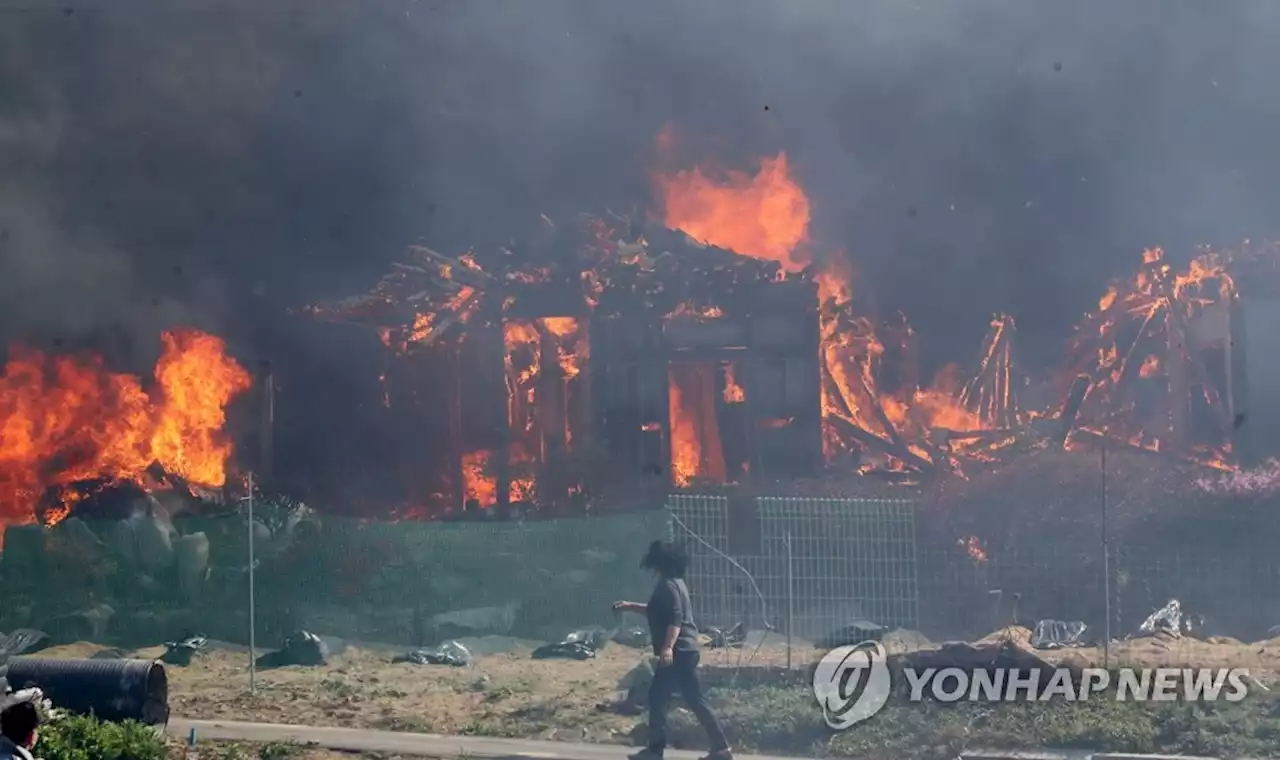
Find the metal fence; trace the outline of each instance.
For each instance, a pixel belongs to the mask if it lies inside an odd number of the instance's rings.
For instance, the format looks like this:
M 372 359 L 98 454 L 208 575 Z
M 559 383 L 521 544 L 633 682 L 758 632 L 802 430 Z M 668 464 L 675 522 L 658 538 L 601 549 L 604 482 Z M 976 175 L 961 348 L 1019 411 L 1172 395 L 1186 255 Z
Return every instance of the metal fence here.
M 1113 540 L 1104 551 L 1093 525 L 1055 526 L 1055 539 L 1033 541 L 1018 533 L 999 546 L 940 540 L 935 520 L 921 521 L 911 502 L 888 500 L 729 497 L 681 494 L 669 497 L 666 508 L 631 514 L 529 522 L 391 523 L 329 517 L 293 522 L 262 509 L 255 519 L 256 555 L 255 600 L 257 642 L 266 647 L 297 627 L 350 639 L 412 645 L 475 630 L 547 640 L 586 625 L 612 625 L 609 602 L 621 598 L 644 599 L 652 586 L 637 564 L 649 540 L 669 535 L 687 544 L 693 557 L 688 581 L 703 625 L 777 630 L 802 643 L 821 644 L 848 626 L 863 624 L 919 630 L 934 640 L 979 638 L 1014 622 L 1030 628 L 1041 619 L 1084 620 L 1092 637 L 1109 630 L 1115 639 L 1135 632 L 1144 618 L 1172 598 L 1205 617 L 1205 632 L 1256 643 L 1280 622 L 1280 555 L 1256 541 L 1231 551 L 1190 541 L 1143 540 L 1141 530 Z M 249 628 L 248 522 L 243 509 L 215 519 L 177 520 L 172 537 L 146 539 L 145 522 L 64 523 L 50 531 L 27 525 L 9 529 L 1 565 L 7 597 L 0 607 L 0 630 L 51 625 L 59 638 L 92 635 L 110 643 L 141 646 L 194 631 L 242 642 Z
M 1 567 L 7 596 L 0 605 L 3 629 L 46 626 L 58 641 L 85 638 L 118 645 L 145 646 L 197 632 L 242 644 L 247 641 L 252 608 L 257 644 L 273 647 L 290 631 L 302 629 L 352 640 L 411 645 L 467 634 L 483 633 L 555 640 L 576 628 L 614 623 L 609 603 L 620 598 L 646 598 L 652 584 L 638 566 L 648 541 L 667 535 L 669 518 L 663 509 L 617 516 L 522 522 L 386 522 L 328 517 L 297 519 L 259 504 L 252 527 L 254 567 L 250 606 L 250 524 L 244 509 L 213 518 L 166 520 L 144 514 L 125 521 L 67 520 L 51 529 L 24 526 L 8 529 Z
M 1273 550 L 1241 548 L 1234 550 L 1140 543 L 1108 547 L 1106 564 L 1101 546 L 1044 545 L 1027 548 L 1008 547 L 972 555 L 962 550 L 934 548 L 920 556 L 922 629 L 940 637 L 973 638 L 1014 622 L 1030 628 L 1043 619 L 1086 621 L 1097 637 L 1109 632 L 1114 639 L 1134 635 L 1147 616 L 1175 598 L 1189 615 L 1202 619 L 1204 635 L 1218 635 L 1251 642 L 1275 637 L 1280 619 L 1280 557 Z
M 692 554 L 689 584 L 697 597 L 700 618 L 720 628 L 742 622 L 749 627 L 762 627 L 763 623 L 807 642 L 823 642 L 847 626 L 864 623 L 907 628 L 918 628 L 917 562 L 913 504 L 904 501 L 848 499 L 760 498 L 731 506 L 726 497 L 676 495 L 669 499 L 675 537 L 684 539 Z
M 860 624 L 917 630 L 933 641 L 975 640 L 1010 626 L 1031 629 L 1041 620 L 1083 621 L 1088 626 L 1084 641 L 1122 640 L 1135 636 L 1146 617 L 1176 598 L 1197 635 L 1176 641 L 1136 641 L 1116 645 L 1120 660 L 1147 646 L 1141 657 L 1174 663 L 1211 662 L 1280 671 L 1280 641 L 1262 644 L 1280 635 L 1280 554 L 1254 538 L 1225 550 L 1221 543 L 1129 531 L 1102 542 L 1101 518 L 1082 515 L 1076 525 L 1056 524 L 1037 538 L 1023 536 L 990 546 L 979 537 L 942 539 L 943 532 L 917 523 L 914 503 L 890 500 L 766 498 L 738 501 L 716 496 L 679 495 L 669 498 L 674 536 L 686 540 L 693 557 L 689 580 L 702 622 L 724 628 L 740 621 L 755 629 L 764 622 L 806 644 L 830 645 L 846 629 Z M 1241 518 L 1225 515 L 1213 521 L 1219 528 Z

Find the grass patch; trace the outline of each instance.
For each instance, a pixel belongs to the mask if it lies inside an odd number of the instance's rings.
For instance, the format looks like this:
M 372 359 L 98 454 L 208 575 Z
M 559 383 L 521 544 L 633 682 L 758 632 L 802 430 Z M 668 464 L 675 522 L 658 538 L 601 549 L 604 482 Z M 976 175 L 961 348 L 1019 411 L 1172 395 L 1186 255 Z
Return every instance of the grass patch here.
M 1239 703 L 1134 703 L 1095 698 L 1085 702 L 1014 703 L 992 704 L 891 701 L 880 713 L 864 723 L 839 733 L 828 730 L 809 691 L 796 686 L 763 685 L 752 687 L 711 689 L 712 701 L 731 741 L 742 752 L 854 757 L 864 760 L 900 760 L 904 758 L 952 760 L 965 749 L 1009 749 L 1070 748 L 1106 752 L 1163 753 L 1217 756 L 1275 756 L 1280 749 L 1280 699 L 1256 692 Z M 671 742 L 676 747 L 705 748 L 705 739 L 693 715 L 680 709 L 671 716 Z M 635 738 L 643 740 L 643 726 Z
M 287 742 L 269 742 L 262 745 L 259 749 L 258 757 L 262 760 L 289 760 L 297 756 L 302 753 L 303 748 L 295 743 Z

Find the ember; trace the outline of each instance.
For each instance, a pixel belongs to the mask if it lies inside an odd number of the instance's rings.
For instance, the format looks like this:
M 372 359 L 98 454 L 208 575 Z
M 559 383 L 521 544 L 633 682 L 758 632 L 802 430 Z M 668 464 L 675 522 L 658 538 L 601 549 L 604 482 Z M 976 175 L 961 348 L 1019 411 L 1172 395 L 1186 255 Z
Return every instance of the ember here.
M 48 491 L 83 481 L 146 483 L 153 463 L 193 484 L 211 487 L 223 486 L 233 445 L 222 435 L 227 403 L 252 385 L 249 374 L 226 354 L 222 339 L 193 330 L 174 330 L 162 334 L 163 352 L 155 368 L 155 383 L 148 392 L 137 377 L 107 371 L 100 356 L 50 356 L 20 347 L 12 348 L 0 385 L 0 522 L 25 523 L 36 520 L 36 508 Z M 46 523 L 59 521 L 83 494 L 66 490 L 63 505 L 45 512 Z

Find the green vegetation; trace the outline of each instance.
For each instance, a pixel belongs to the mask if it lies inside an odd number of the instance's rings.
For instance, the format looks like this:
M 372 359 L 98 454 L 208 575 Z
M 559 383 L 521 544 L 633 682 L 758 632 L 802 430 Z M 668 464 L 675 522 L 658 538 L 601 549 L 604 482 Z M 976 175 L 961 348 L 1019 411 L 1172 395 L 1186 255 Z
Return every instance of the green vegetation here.
M 1206 756 L 1275 756 L 1280 749 L 1280 699 L 1255 692 L 1240 703 L 1139 703 L 1097 699 L 1076 703 L 1069 702 L 988 704 L 891 701 L 881 713 L 847 731 L 835 733 L 827 729 L 809 691 L 794 685 L 712 689 L 712 698 L 734 746 L 742 751 L 858 758 L 862 760 L 953 760 L 962 749 L 1003 749 L 1076 748 L 1097 751 L 1184 754 Z M 684 747 L 702 747 L 706 740 L 691 713 L 678 710 L 671 718 L 672 744 Z
M 119 723 L 105 722 L 92 717 L 78 716 L 63 716 L 41 727 L 39 741 L 34 754 L 46 760 L 164 760 L 167 756 L 167 750 L 163 736 L 153 727 L 132 721 Z

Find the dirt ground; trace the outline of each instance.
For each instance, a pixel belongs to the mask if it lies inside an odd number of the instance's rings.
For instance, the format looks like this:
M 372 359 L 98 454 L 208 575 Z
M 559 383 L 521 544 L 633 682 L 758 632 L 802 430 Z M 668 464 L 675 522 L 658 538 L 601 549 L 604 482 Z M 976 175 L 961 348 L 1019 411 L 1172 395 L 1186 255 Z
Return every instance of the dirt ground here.
M 594 660 L 532 660 L 530 648 L 522 647 L 508 653 L 478 656 L 475 665 L 461 668 L 390 662 L 394 652 L 350 646 L 330 657 L 329 667 L 289 667 L 256 671 L 256 695 L 249 695 L 248 652 L 213 649 L 195 658 L 189 667 L 168 666 L 171 711 L 174 716 L 451 734 L 499 736 L 576 741 L 625 742 L 640 718 L 597 709 L 599 704 L 613 701 L 625 676 L 648 659 L 648 652 L 617 645 L 604 648 Z M 706 651 L 703 662 L 709 668 L 770 667 L 786 668 L 786 646 L 765 645 L 758 649 Z M 43 650 L 41 656 L 85 658 L 100 654 L 106 647 L 82 643 Z M 122 653 L 129 657 L 158 658 L 164 650 L 158 647 Z M 792 658 L 796 668 L 809 663 L 798 651 Z
M 1203 640 L 1188 637 L 1176 638 L 1153 636 L 1114 642 L 1109 651 L 1109 664 L 1114 667 L 1171 667 L 1248 668 L 1251 675 L 1267 684 L 1280 674 L 1280 637 L 1256 643 L 1246 643 L 1227 637 L 1216 636 Z M 1107 659 L 1099 646 L 1037 652 L 1047 661 L 1077 664 L 1083 666 L 1102 666 Z M 991 633 L 984 640 L 1009 640 L 1030 650 L 1031 630 L 1021 627 L 1012 627 Z
M 257 671 L 257 695 L 248 694 L 248 652 L 214 649 L 197 657 L 189 667 L 169 667 L 170 701 L 173 715 L 190 718 L 235 720 L 456 734 L 625 743 L 642 718 L 600 710 L 597 706 L 615 697 L 625 676 L 647 659 L 646 652 L 621 646 L 606 647 L 595 660 L 532 660 L 529 648 L 478 657 L 474 665 L 461 668 L 390 663 L 393 652 L 350 646 L 332 656 L 329 667 L 291 667 Z M 1246 667 L 1265 684 L 1280 674 L 1280 638 L 1251 645 L 1228 639 L 1197 640 L 1150 638 L 1113 644 L 1112 665 Z M 706 668 L 734 670 L 741 666 L 785 669 L 787 658 L 785 645 L 766 645 L 757 649 L 707 651 L 703 657 Z M 1096 649 L 1073 649 L 1041 654 L 1051 661 L 1102 664 L 1102 653 Z M 104 649 L 90 643 L 46 649 L 44 656 L 91 657 Z M 1024 646 L 1030 635 L 1026 628 L 1013 628 L 991 634 L 988 639 L 1007 638 Z M 803 668 L 815 659 L 815 649 L 793 650 L 792 667 Z M 127 653 L 135 657 L 158 657 L 163 650 L 156 648 Z

